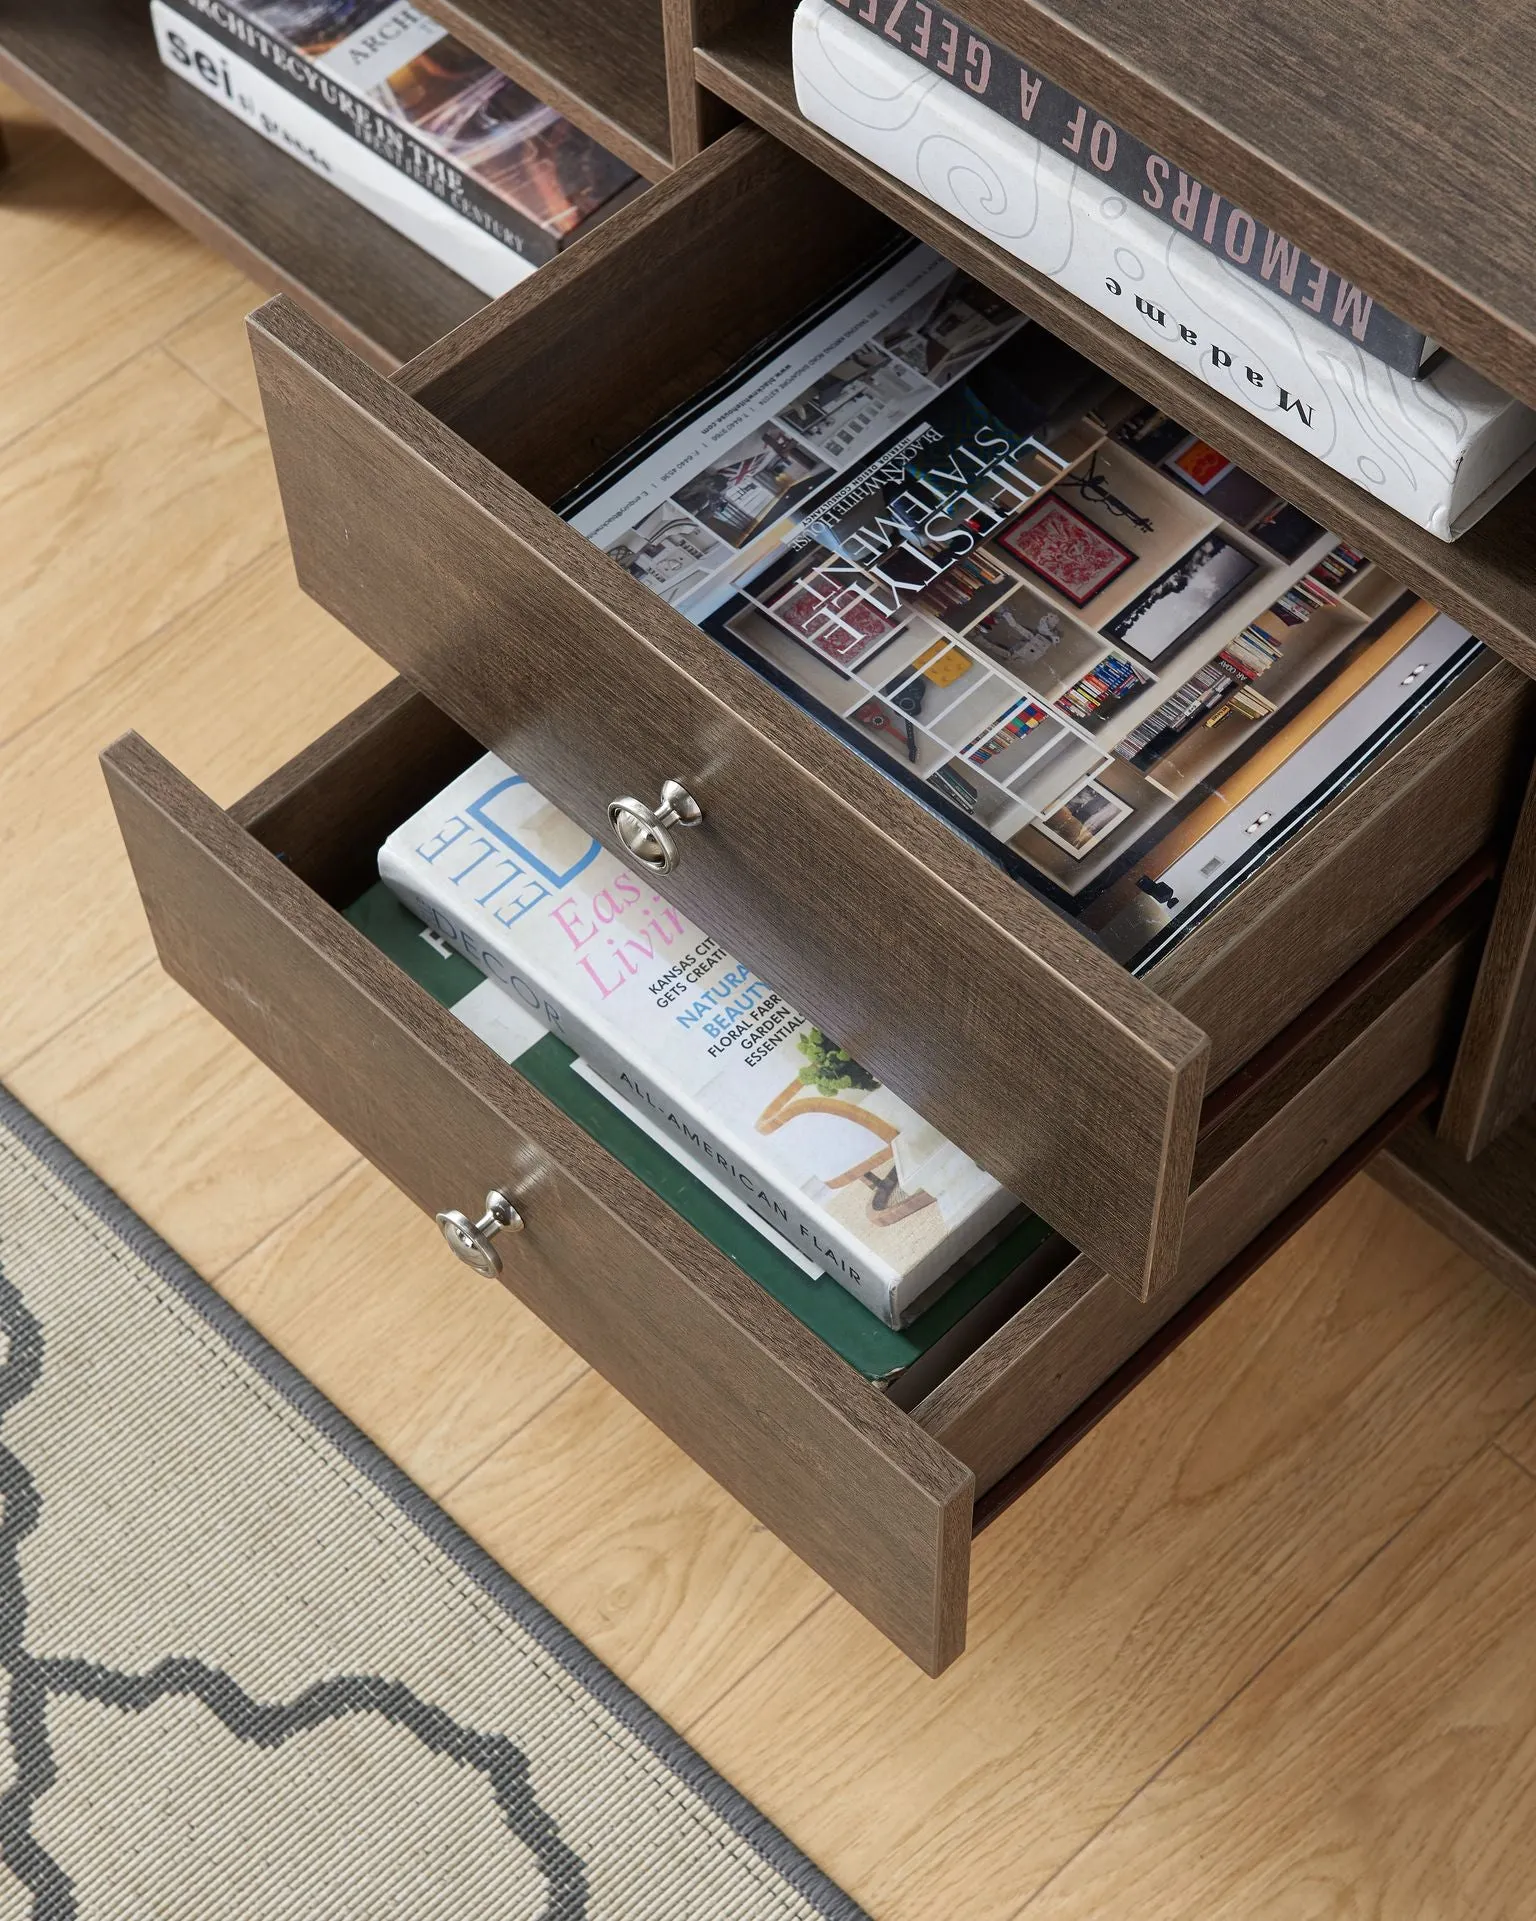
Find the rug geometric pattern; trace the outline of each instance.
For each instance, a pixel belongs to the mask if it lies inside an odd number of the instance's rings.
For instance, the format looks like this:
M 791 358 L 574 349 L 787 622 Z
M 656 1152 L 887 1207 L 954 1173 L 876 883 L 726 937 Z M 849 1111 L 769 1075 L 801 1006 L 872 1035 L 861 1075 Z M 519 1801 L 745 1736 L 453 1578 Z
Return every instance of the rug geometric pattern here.
M 472 1542 L 17 1103 L 0 1088 L 0 1837 L 0 1920 L 358 1921 L 860 1921 L 862 1912 Z

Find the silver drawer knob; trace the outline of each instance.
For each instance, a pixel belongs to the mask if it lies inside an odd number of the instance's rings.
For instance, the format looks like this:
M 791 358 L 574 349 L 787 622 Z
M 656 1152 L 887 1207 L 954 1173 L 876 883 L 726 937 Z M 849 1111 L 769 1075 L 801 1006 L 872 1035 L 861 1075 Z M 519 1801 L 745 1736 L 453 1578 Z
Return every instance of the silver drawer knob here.
M 662 873 L 672 872 L 677 863 L 677 848 L 671 832 L 674 828 L 695 826 L 703 820 L 703 810 L 685 788 L 675 780 L 667 780 L 662 787 L 660 808 L 654 810 L 633 797 L 622 797 L 609 804 L 609 819 L 628 853 L 649 869 Z
M 524 1226 L 523 1218 L 509 1197 L 497 1189 L 486 1195 L 484 1216 L 476 1222 L 457 1209 L 438 1213 L 436 1220 L 446 1242 L 460 1260 L 484 1276 L 495 1277 L 502 1273 L 503 1265 L 499 1252 L 492 1244 L 494 1237 L 502 1231 L 521 1232 Z

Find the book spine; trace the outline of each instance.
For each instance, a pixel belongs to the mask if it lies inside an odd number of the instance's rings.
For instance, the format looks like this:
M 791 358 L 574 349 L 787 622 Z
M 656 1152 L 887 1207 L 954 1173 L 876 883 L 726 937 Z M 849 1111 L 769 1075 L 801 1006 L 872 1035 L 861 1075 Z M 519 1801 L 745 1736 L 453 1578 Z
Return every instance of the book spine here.
M 249 63 L 352 139 L 438 199 L 456 217 L 480 229 L 501 246 L 539 266 L 555 256 L 559 242 L 494 193 L 464 173 L 416 137 L 412 131 L 224 0 L 164 0 L 172 9 L 216 41 L 230 54 Z
M 1440 539 L 1453 540 L 1536 462 L 1536 416 L 1454 359 L 1446 358 L 1423 380 L 1408 380 L 1113 191 L 853 24 L 832 0 L 803 0 L 795 16 L 794 69 L 799 110 L 812 122 L 1113 322 Z
M 1313 315 L 1398 372 L 1417 379 L 1426 359 L 1426 335 L 1372 300 L 1357 287 L 1064 90 L 958 16 L 919 0 L 829 0 L 851 21 L 1019 129 L 1068 158 L 1077 167 L 1292 304 Z
M 325 181 L 488 296 L 496 297 L 533 271 L 533 264 L 460 218 L 429 192 L 345 135 L 305 103 L 283 91 L 272 78 L 228 50 L 164 0 L 151 0 L 151 17 L 162 62 L 171 71 L 296 162 Z
M 499 986 L 538 1010 L 538 1018 L 624 1097 L 670 1134 L 695 1163 L 732 1187 L 769 1224 L 820 1269 L 828 1272 L 891 1328 L 902 1324 L 898 1302 L 903 1276 L 838 1231 L 837 1224 L 804 1208 L 801 1197 L 768 1166 L 737 1152 L 704 1118 L 621 1051 L 611 1036 L 575 1010 L 544 970 L 530 969 L 525 958 L 514 958 L 496 938 L 497 923 L 474 914 L 462 893 L 433 866 L 388 843 L 379 853 L 379 876 L 412 913 Z

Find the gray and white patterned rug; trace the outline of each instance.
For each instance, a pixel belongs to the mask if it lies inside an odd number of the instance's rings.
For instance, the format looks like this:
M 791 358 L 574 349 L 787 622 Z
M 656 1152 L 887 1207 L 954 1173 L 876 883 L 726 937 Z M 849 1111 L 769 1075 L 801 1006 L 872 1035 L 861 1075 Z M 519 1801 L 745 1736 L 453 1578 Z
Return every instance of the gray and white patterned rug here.
M 776 1921 L 863 1913 L 457 1528 L 28 1113 L 0 1088 L 0 1825 L 0 1916 L 50 1921 L 405 1921 Z

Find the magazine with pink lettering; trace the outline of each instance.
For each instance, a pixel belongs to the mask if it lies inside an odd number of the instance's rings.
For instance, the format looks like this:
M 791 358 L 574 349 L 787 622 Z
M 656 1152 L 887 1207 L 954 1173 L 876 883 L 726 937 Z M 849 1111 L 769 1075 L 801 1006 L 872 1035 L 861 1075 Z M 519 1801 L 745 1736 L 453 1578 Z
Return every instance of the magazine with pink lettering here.
M 388 838 L 379 855 L 379 876 L 417 916 L 533 1013 L 692 1156 L 888 1325 L 898 1328 L 964 1270 L 962 1257 L 1019 1206 L 1013 1196 L 789 1005 L 748 965 L 738 960 L 498 759 L 487 754 Z

